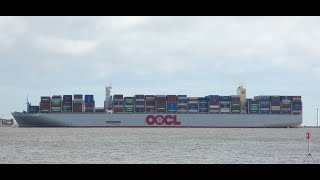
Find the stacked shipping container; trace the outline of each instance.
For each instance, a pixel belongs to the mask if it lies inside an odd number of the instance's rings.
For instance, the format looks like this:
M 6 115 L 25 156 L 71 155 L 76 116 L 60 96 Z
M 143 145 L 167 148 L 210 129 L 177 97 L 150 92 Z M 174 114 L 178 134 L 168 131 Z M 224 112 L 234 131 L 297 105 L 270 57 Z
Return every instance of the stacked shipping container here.
M 231 102 L 231 97 L 229 96 L 221 96 L 219 97 L 220 101 L 220 113 L 229 113 L 231 112 L 230 107 L 231 107 L 230 100 Z
M 63 95 L 62 108 L 62 112 L 71 112 L 73 111 L 72 107 L 73 107 L 72 95 Z
M 189 97 L 187 98 L 188 100 L 188 112 L 194 113 L 198 112 L 198 98 L 196 97 Z
M 125 97 L 124 100 L 124 112 L 134 112 L 134 97 Z
M 167 112 L 166 103 L 166 96 L 164 95 L 157 95 L 156 98 L 156 110 L 157 112 L 161 112 L 163 113 Z
M 231 96 L 231 113 L 240 113 L 241 109 L 241 107 L 240 96 Z
M 198 98 L 199 106 L 198 104 L 199 110 L 199 112 L 202 113 L 207 113 L 210 111 L 208 110 L 209 104 L 208 106 L 209 97 L 207 96 L 203 98 L 203 97 Z
M 118 112 L 123 112 L 124 110 L 123 103 L 124 105 L 123 95 L 114 95 L 113 100 L 113 111 L 117 113 Z
M 93 95 L 85 95 L 85 112 L 94 112 L 95 108 L 95 104 L 94 97 Z
M 281 109 L 280 102 L 281 99 L 280 96 L 272 96 L 270 97 L 271 105 L 271 113 L 274 114 L 279 114 Z
M 167 111 L 170 112 L 176 112 L 177 110 L 177 96 L 175 95 L 167 95 Z
M 251 114 L 255 114 L 259 113 L 260 109 L 260 105 L 259 101 L 255 100 L 250 100 L 248 101 L 248 105 L 249 113 Z
M 290 114 L 291 112 L 291 97 L 289 96 L 281 96 L 281 113 L 284 114 Z
M 182 113 L 188 112 L 187 111 L 188 108 L 187 95 L 177 95 L 177 112 Z
M 54 95 L 53 97 L 52 95 L 51 104 L 51 112 L 61 112 L 62 110 L 62 96 L 60 95 Z
M 138 113 L 145 112 L 145 96 L 143 95 L 135 95 L 135 112 L 140 112 Z
M 210 109 L 210 113 L 219 113 L 220 111 L 220 100 L 219 95 L 210 95 L 209 98 L 210 99 L 209 101 L 210 107 L 209 105 Z
M 73 108 L 73 112 L 83 112 L 83 103 L 84 103 L 83 99 L 83 95 L 79 94 L 75 94 L 74 97 Z
M 153 95 L 147 95 L 145 96 L 146 102 L 146 112 L 150 112 L 153 113 L 155 112 L 155 96 Z
M 225 96 L 211 95 L 203 97 L 187 97 L 187 95 L 156 95 L 158 96 L 150 95 L 136 95 L 133 97 L 127 97 L 123 98 L 123 95 L 114 95 L 111 105 L 115 113 L 121 112 L 134 113 L 134 112 L 141 113 L 167 113 L 187 113 L 185 112 L 194 113 L 241 113 L 241 106 L 240 96 L 238 95 Z M 62 95 L 46 96 L 41 96 L 40 106 L 32 106 L 28 105 L 28 112 L 32 113 L 65 112 L 105 112 L 105 107 L 95 108 L 94 95 L 85 95 L 84 100 L 82 94 L 74 94 L 74 99 L 72 102 L 72 95 Z M 243 108 L 247 109 L 247 113 L 259 114 L 257 113 L 266 114 L 302 114 L 302 107 L 301 96 L 255 96 L 254 99 L 247 99 L 246 107 L 242 107 Z
M 295 114 L 301 114 L 302 112 L 302 107 L 301 96 L 292 96 L 292 113 Z
M 259 96 L 256 98 L 260 105 L 260 113 L 261 113 L 265 114 L 270 113 L 270 96 Z

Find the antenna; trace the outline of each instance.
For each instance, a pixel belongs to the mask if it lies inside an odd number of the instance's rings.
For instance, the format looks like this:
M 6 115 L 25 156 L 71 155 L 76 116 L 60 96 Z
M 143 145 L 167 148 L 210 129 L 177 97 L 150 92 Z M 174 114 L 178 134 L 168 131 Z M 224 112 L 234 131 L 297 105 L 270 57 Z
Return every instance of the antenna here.
M 317 109 L 317 127 L 319 127 L 319 109 L 317 107 L 316 111 Z

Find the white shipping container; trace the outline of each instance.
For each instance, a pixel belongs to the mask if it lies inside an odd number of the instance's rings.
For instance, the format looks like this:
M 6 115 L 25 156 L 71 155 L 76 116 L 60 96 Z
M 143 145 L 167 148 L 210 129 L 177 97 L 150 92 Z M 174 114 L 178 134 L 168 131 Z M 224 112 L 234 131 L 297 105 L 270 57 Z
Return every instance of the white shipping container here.
M 223 112 L 221 113 L 226 112 L 230 112 L 230 110 L 222 110 L 221 108 L 220 112 Z
M 210 108 L 220 108 L 220 105 L 210 105 Z

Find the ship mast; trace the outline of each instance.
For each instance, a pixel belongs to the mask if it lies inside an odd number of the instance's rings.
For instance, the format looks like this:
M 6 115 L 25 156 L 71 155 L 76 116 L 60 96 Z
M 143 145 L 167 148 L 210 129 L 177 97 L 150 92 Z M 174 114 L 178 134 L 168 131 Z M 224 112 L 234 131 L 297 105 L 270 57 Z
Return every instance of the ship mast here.
M 29 104 L 28 97 L 28 92 L 27 94 L 27 99 L 26 97 L 27 104 L 26 102 L 27 106 L 27 113 L 29 113 L 29 108 L 31 104 L 30 102 Z

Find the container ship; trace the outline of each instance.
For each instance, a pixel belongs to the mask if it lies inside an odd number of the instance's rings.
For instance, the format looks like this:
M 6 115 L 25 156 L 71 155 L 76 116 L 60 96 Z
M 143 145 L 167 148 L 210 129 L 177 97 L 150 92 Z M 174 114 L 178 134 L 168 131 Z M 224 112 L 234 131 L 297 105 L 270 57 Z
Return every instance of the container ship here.
M 19 127 L 153 127 L 198 128 L 288 128 L 299 127 L 302 123 L 302 105 L 301 96 L 258 95 L 250 99 L 246 97 L 246 89 L 242 86 L 238 87 L 237 91 L 237 95 L 222 96 L 218 95 L 209 95 L 202 97 L 189 97 L 186 95 L 138 95 L 127 97 L 121 94 L 111 95 L 112 86 L 106 87 L 106 97 L 104 101 L 104 107 L 96 107 L 94 96 L 81 94 L 65 95 L 41 96 L 39 106 L 33 106 L 27 101 L 27 111 L 19 112 L 13 112 L 12 114 Z

